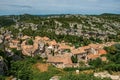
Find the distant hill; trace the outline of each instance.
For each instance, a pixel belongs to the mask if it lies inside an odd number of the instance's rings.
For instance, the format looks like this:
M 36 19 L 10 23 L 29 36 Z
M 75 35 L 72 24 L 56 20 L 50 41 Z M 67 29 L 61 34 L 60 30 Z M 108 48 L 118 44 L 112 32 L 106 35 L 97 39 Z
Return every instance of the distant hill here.
M 100 15 L 105 16 L 116 16 L 114 15 L 119 16 L 120 16 L 120 14 L 116 14 L 108 13 L 104 13 Z

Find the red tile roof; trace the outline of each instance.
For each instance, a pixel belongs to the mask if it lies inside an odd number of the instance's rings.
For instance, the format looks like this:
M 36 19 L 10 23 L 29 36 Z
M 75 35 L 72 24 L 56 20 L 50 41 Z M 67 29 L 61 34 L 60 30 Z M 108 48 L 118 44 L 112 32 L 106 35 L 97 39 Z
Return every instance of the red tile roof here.
M 90 53 L 92 54 L 87 55 L 88 59 L 95 59 L 99 57 L 99 54 L 94 54 Z
M 100 55 L 107 54 L 106 50 L 102 49 L 99 49 L 101 50 L 98 50 L 98 54 Z
M 64 43 L 60 43 L 59 45 L 59 49 L 70 49 L 70 50 L 74 48 L 75 47 L 72 47 L 68 45 L 67 45 Z
M 10 42 L 15 43 L 19 43 L 21 41 L 17 40 L 13 40 Z
M 57 45 L 57 42 L 54 40 L 47 42 L 49 45 Z
M 79 54 L 85 53 L 85 50 L 81 48 L 79 49 L 75 49 L 71 50 L 72 54 L 76 55 Z

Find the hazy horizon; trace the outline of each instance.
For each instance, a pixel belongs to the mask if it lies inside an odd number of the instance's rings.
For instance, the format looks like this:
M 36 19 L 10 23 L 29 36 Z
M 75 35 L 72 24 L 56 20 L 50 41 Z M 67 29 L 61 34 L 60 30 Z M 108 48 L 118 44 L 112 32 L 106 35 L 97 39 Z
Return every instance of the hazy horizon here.
M 26 0 L 0 0 L 0 15 L 15 15 L 24 14 L 41 15 L 58 14 L 89 14 L 98 15 L 104 13 L 120 14 L 120 0 L 73 0 L 75 1 L 71 0 L 60 0 L 62 1 L 56 0 L 28 0 L 30 1 Z

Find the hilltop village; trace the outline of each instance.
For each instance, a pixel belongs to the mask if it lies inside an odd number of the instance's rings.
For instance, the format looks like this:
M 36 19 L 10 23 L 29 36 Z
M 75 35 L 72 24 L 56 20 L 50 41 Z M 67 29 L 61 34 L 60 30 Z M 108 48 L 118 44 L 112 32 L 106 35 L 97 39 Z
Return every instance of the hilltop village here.
M 109 42 L 101 44 L 89 44 L 88 46 L 84 46 L 76 48 L 70 44 L 63 41 L 62 42 L 58 42 L 58 43 L 54 40 L 52 40 L 47 37 L 45 37 L 35 36 L 35 38 L 26 35 L 18 37 L 17 39 L 13 39 L 11 35 L 9 34 L 8 34 L 4 36 L 4 43 L 6 40 L 8 47 L 5 47 L 5 50 L 9 52 L 9 55 L 14 55 L 14 52 L 13 54 L 12 49 L 21 50 L 23 55 L 34 57 L 34 56 L 38 55 L 43 58 L 46 58 L 46 62 L 51 64 L 59 68 L 72 67 L 79 67 L 79 62 L 82 61 L 87 65 L 85 66 L 89 65 L 86 63 L 90 60 L 96 59 L 97 58 L 101 58 L 102 61 L 106 61 L 107 59 L 105 56 L 101 56 L 107 54 L 107 52 L 102 48 L 110 46 L 115 44 L 115 42 Z M 73 57 L 77 57 L 77 62 L 72 61 L 71 57 L 73 56 Z M 1 38 L 3 38 L 2 34 L 1 36 L 0 34 Z M 2 43 L 2 40 L 1 41 Z
M 48 15 L 44 16 L 24 14 L 25 15 L 16 15 L 4 16 L 0 16 L 0 80 L 13 80 L 91 80 L 120 80 L 120 15 L 109 14 L 93 15 L 63 15 Z

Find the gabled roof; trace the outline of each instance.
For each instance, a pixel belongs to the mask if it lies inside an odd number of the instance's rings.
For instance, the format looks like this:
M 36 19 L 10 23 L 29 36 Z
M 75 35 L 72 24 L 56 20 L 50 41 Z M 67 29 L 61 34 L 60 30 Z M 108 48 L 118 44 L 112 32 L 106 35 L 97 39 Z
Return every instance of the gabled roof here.
M 76 55 L 80 54 L 85 53 L 85 50 L 81 48 L 77 49 L 75 49 L 71 50 L 72 54 Z
M 99 57 L 101 56 L 99 55 L 107 54 L 107 53 L 104 49 L 100 49 L 99 51 L 98 49 L 98 54 L 94 54 L 92 53 L 86 56 L 90 59 L 95 59 Z M 104 57 L 103 59 L 105 59 Z
M 99 51 L 98 49 L 98 54 L 101 55 L 107 54 L 106 50 L 102 49 L 100 49 Z
M 91 48 L 97 49 L 102 48 L 102 44 L 89 44 L 88 46 Z
M 43 37 L 37 36 L 36 35 L 35 40 L 41 40 L 42 38 Z
M 11 37 L 12 36 L 8 35 L 4 38 L 6 39 L 10 39 Z
M 72 47 L 68 45 L 67 45 L 64 43 L 59 43 L 59 49 L 70 49 L 70 50 L 74 48 L 75 47 Z
M 43 40 L 47 41 L 50 40 L 49 38 L 45 36 L 44 38 L 43 36 Z
M 49 45 L 57 45 L 57 42 L 54 40 L 47 42 Z
M 65 54 L 63 55 L 59 55 L 53 56 L 49 55 L 48 58 L 47 62 L 52 63 L 59 63 L 68 64 L 72 64 L 71 57 L 69 54 Z
M 31 37 L 26 35 L 21 38 L 21 39 L 26 40 L 24 39 L 29 39 Z
M 99 57 L 99 54 L 94 54 L 90 53 L 92 54 L 87 55 L 88 59 L 95 59 Z

